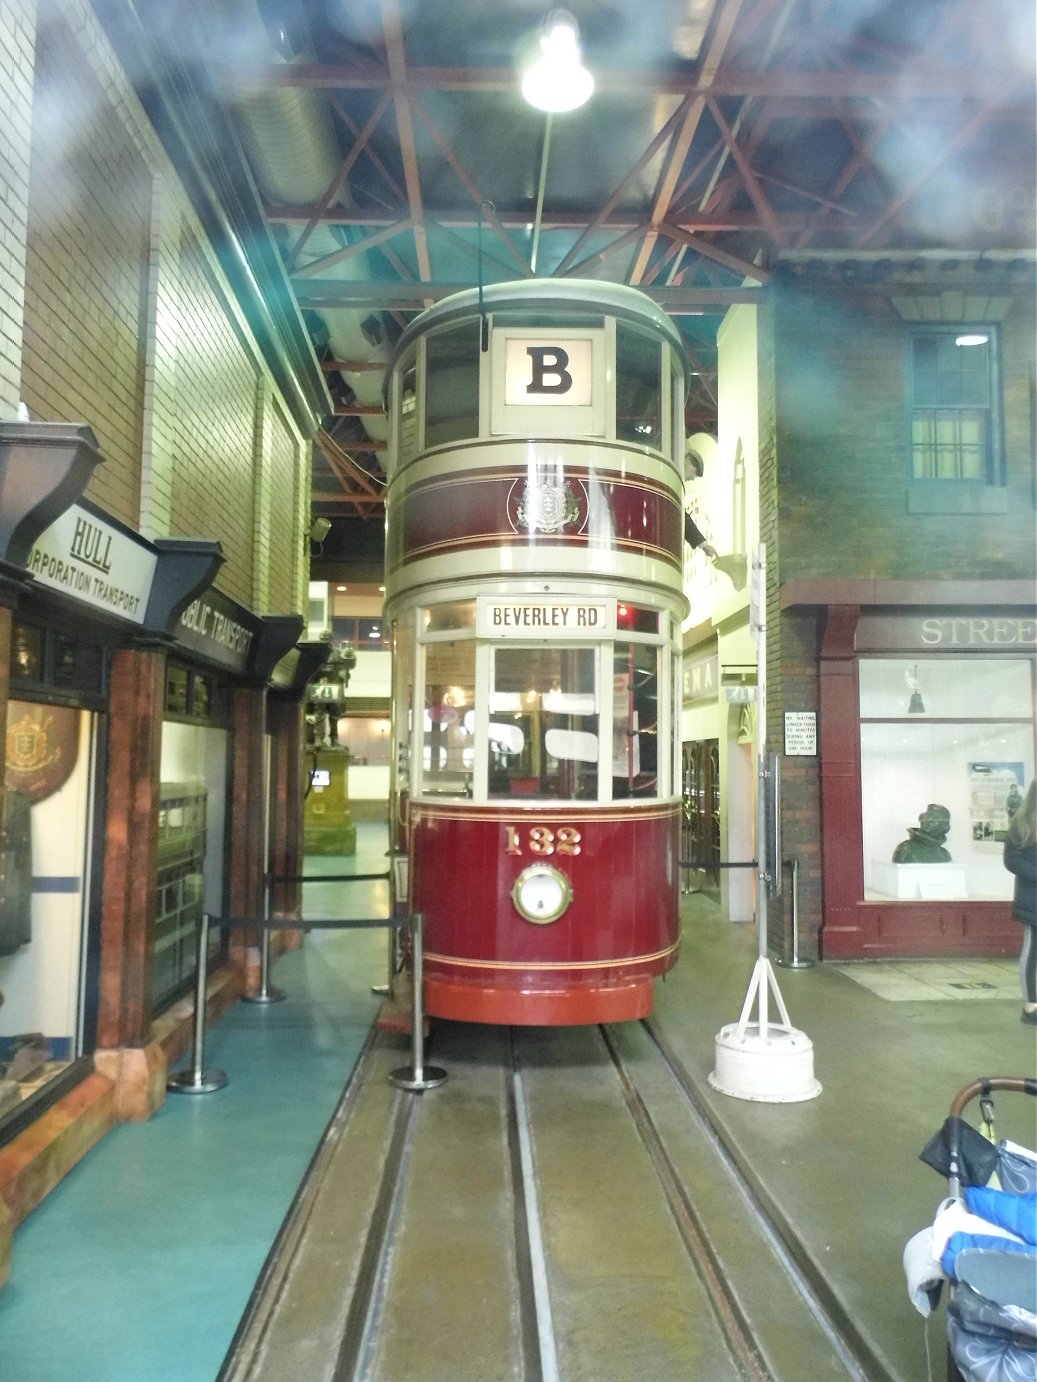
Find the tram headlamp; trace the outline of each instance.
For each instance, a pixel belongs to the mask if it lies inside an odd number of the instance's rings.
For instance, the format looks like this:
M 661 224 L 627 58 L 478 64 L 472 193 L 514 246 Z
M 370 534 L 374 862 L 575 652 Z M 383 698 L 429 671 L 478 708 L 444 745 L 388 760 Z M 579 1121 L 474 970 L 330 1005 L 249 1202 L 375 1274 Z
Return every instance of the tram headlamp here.
M 559 870 L 545 863 L 536 863 L 525 868 L 518 876 L 513 887 L 511 896 L 516 909 L 526 919 L 535 924 L 548 924 L 560 918 L 572 902 L 572 890 L 569 880 Z

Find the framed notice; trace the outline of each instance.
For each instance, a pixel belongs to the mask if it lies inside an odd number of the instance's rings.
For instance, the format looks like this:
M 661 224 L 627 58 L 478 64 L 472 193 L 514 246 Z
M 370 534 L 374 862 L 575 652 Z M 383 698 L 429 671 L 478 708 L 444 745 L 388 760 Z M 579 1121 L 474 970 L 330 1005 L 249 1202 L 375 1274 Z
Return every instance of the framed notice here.
M 784 752 L 786 756 L 815 756 L 817 752 L 816 733 L 816 712 L 784 712 Z

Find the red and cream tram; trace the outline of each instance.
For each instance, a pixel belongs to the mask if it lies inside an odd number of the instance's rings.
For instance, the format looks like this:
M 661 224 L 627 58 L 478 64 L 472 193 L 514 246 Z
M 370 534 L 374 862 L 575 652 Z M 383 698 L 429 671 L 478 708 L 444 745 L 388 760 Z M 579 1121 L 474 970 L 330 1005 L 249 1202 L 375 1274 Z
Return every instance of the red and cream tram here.
M 574 1024 L 639 1018 L 651 1012 L 654 979 L 673 965 L 678 951 L 679 677 L 682 571 L 685 358 L 675 325 L 646 296 L 628 287 L 583 281 L 530 280 L 454 294 L 415 318 L 397 343 L 387 382 L 391 435 L 387 509 L 386 618 L 394 630 L 395 848 L 406 857 L 407 907 L 424 915 L 426 1012 L 446 1019 L 507 1024 Z

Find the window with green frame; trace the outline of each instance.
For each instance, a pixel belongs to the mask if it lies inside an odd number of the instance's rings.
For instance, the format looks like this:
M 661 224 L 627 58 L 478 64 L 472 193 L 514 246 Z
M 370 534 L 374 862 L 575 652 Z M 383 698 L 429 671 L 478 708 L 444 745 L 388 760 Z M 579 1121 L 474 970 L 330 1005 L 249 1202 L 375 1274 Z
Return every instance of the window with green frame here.
M 999 472 L 999 439 L 998 414 L 995 406 L 997 369 L 995 336 L 988 327 L 923 327 L 912 332 L 910 343 L 911 399 L 911 478 L 916 481 L 994 483 Z

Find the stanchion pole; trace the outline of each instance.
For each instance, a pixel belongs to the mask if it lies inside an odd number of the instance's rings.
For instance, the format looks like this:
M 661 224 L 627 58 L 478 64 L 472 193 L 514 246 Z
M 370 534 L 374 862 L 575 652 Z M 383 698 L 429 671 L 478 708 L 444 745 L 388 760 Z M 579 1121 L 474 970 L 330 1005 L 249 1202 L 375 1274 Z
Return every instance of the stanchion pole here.
M 389 1075 L 390 1082 L 399 1088 L 411 1091 L 421 1091 L 441 1085 L 447 1079 L 447 1072 L 440 1067 L 424 1065 L 423 960 L 423 917 L 421 913 L 414 913 L 411 919 L 413 996 L 412 1017 L 412 1063 L 410 1067 L 399 1067 Z
M 260 987 L 255 993 L 243 995 L 243 1001 L 258 1004 L 271 1004 L 285 1000 L 287 996 L 285 991 L 269 984 L 270 948 L 270 930 L 268 924 L 262 927 L 260 954 Z M 264 885 L 264 919 L 268 922 L 270 918 L 270 900 L 271 886 L 268 878 Z
M 813 959 L 799 957 L 799 911 L 798 902 L 799 868 L 798 858 L 790 861 L 792 898 L 791 905 L 791 956 L 787 959 L 779 959 L 775 962 L 783 967 L 794 969 L 812 967 L 814 963 Z
M 226 1073 L 216 1068 L 204 1070 L 204 1046 L 206 1022 L 207 970 L 209 939 L 209 914 L 203 912 L 199 923 L 194 1016 L 194 1030 L 193 1051 L 191 1068 L 173 1075 L 167 1079 L 167 1089 L 171 1092 L 190 1094 L 210 1093 L 224 1086 L 229 1082 Z

